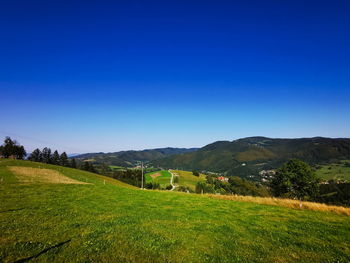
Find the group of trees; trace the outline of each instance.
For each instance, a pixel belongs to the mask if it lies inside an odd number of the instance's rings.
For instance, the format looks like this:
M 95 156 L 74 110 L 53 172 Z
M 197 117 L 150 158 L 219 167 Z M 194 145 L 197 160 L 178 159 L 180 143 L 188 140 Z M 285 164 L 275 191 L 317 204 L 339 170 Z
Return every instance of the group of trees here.
M 141 185 L 142 171 L 139 169 L 126 169 L 124 170 L 117 170 L 113 171 L 111 177 L 119 180 L 126 183 L 139 187 L 141 187 Z
M 26 152 L 23 146 L 21 145 L 16 141 L 11 139 L 10 137 L 6 137 L 4 141 L 3 145 L 0 146 L 0 156 L 3 156 L 1 157 L 5 158 L 24 159 L 26 155 Z
M 28 160 L 36 162 L 40 162 L 50 164 L 57 165 L 74 168 L 83 170 L 95 173 L 98 173 L 97 169 L 94 166 L 91 162 L 87 161 L 82 162 L 78 163 L 76 162 L 75 158 L 69 159 L 66 153 L 66 152 L 61 153 L 61 154 L 56 150 L 52 153 L 51 149 L 47 147 L 46 147 L 41 150 L 37 148 L 32 152 L 28 158 Z
M 40 162 L 49 164 L 58 165 L 74 168 L 76 168 L 96 173 L 97 171 L 94 166 L 91 162 L 84 162 L 79 165 L 74 158 L 69 159 L 66 152 L 59 154 L 57 150 L 52 153 L 51 148 L 46 147 L 41 150 L 37 148 L 29 155 L 28 160 L 36 162 Z M 23 146 L 19 144 L 16 140 L 12 140 L 10 137 L 6 137 L 4 141 L 3 145 L 0 146 L 0 157 L 6 158 L 23 159 L 25 158 L 27 154 Z
M 261 196 L 269 196 L 269 192 L 266 187 L 250 181 L 248 181 L 239 177 L 233 176 L 229 177 L 228 182 L 218 180 L 217 176 L 213 175 L 206 175 L 206 181 L 201 181 L 197 183 L 196 188 L 196 193 L 209 193 L 232 194 L 242 195 Z
M 305 200 L 315 200 L 318 198 L 319 194 L 320 181 L 316 176 L 313 169 L 307 164 L 297 159 L 291 159 L 291 160 L 282 165 L 277 171 L 275 175 L 267 186 L 260 185 L 256 183 L 245 180 L 239 177 L 231 176 L 227 182 L 223 182 L 218 180 L 217 176 L 211 175 L 206 175 L 206 181 L 197 182 L 196 191 L 198 193 L 209 193 L 232 194 L 256 196 L 267 196 L 272 195 L 276 197 L 281 197 Z
M 56 150 L 52 153 L 51 149 L 47 147 L 46 147 L 42 149 L 42 151 L 38 148 L 33 151 L 28 158 L 28 160 L 36 162 L 40 162 L 50 164 L 65 166 L 75 168 L 77 167 L 75 159 L 72 159 L 70 162 L 66 153 L 66 152 L 59 154 L 57 150 Z
M 304 162 L 300 160 L 296 159 L 291 159 L 291 160 L 282 165 L 277 171 L 276 174 L 271 181 L 269 186 L 270 186 L 272 194 L 277 197 L 282 197 L 298 199 L 303 200 L 314 200 L 318 196 L 319 192 L 320 181 L 317 177 L 314 171 L 311 166 Z

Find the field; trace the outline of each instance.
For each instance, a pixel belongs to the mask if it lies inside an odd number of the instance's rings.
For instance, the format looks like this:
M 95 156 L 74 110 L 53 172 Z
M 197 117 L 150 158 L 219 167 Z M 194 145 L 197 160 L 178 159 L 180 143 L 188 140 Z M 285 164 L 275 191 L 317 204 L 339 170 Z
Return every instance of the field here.
M 111 168 L 113 170 L 125 170 L 125 167 L 120 166 L 110 165 L 109 168 Z
M 24 262 L 32 259 L 33 262 L 350 262 L 350 217 L 336 213 L 290 208 L 246 202 L 224 200 L 200 195 L 166 191 L 141 190 L 114 180 L 79 170 L 25 161 L 0 160 L 0 262 Z M 39 181 L 22 182 L 20 174 L 10 166 L 51 170 L 75 181 L 84 182 L 85 184 L 50 183 Z M 36 172 L 30 175 L 36 177 Z
M 344 160 L 339 163 L 335 163 L 327 165 L 323 165 L 321 168 L 316 170 L 316 174 L 321 178 L 325 180 L 332 180 L 330 179 L 339 180 L 344 180 L 348 182 L 350 182 L 350 161 L 346 160 Z
M 179 170 L 171 170 L 171 172 L 178 175 L 179 176 L 179 180 L 177 184 L 175 185 L 184 186 L 189 188 L 193 191 L 195 191 L 195 189 L 197 182 L 205 180 L 205 175 L 201 174 L 200 173 L 200 177 L 194 176 L 192 172 Z
M 146 173 L 145 176 L 146 183 L 153 182 L 155 182 L 159 183 L 162 188 L 164 188 L 169 185 L 170 185 L 171 175 L 169 171 L 163 170 L 162 171 L 158 171 L 154 172 Z

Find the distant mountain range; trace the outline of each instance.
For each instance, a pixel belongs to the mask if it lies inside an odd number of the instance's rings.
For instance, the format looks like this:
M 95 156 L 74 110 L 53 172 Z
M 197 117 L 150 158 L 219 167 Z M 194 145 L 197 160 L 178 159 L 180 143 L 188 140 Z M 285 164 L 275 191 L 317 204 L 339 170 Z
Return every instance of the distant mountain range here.
M 289 139 L 275 139 L 263 137 L 250 137 L 231 141 L 221 141 L 215 142 L 195 151 L 168 156 L 164 158 L 153 160 L 152 164 L 156 166 L 160 166 L 164 168 L 175 168 L 187 170 L 212 171 L 210 172 L 224 173 L 227 175 L 234 175 L 255 180 L 259 180 L 259 172 L 263 170 L 275 169 L 288 160 L 292 158 L 298 158 L 311 164 L 317 164 L 328 163 L 343 159 L 350 159 L 350 139 L 346 139 L 340 138 L 336 139 L 319 137 L 311 138 Z
M 105 153 L 101 152 L 97 153 L 90 153 L 82 154 L 74 156 L 74 158 L 83 161 L 89 160 L 99 164 L 104 163 L 108 165 L 131 167 L 141 161 L 147 162 L 178 154 L 189 153 L 198 150 L 198 148 L 174 148 L 168 147 L 166 148 L 149 149 L 138 151 L 124 151 L 109 153 Z
M 150 149 L 138 151 L 123 151 L 111 153 L 90 153 L 73 156 L 80 161 L 89 160 L 95 163 L 103 163 L 110 165 L 129 167 L 136 166 L 140 161 L 147 162 L 156 167 L 190 170 L 208 171 L 218 173 L 222 173 L 229 176 L 233 175 L 252 180 L 260 180 L 259 173 L 264 170 L 271 170 L 275 169 L 288 160 L 292 158 L 298 158 L 312 165 L 330 163 L 343 159 L 350 160 L 350 139 L 346 138 L 336 138 L 338 139 L 320 137 L 292 139 L 276 139 L 264 137 L 250 137 L 231 141 L 218 141 L 200 148 L 166 148 Z

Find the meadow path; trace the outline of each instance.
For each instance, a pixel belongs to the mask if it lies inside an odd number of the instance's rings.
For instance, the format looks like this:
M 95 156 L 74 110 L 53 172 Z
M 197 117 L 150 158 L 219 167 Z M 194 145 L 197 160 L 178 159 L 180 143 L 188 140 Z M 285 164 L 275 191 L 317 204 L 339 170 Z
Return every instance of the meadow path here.
M 176 187 L 173 183 L 174 175 L 170 170 L 171 169 L 167 170 L 171 173 L 171 179 L 170 183 L 172 187 L 173 188 L 169 191 L 173 191 L 175 188 Z

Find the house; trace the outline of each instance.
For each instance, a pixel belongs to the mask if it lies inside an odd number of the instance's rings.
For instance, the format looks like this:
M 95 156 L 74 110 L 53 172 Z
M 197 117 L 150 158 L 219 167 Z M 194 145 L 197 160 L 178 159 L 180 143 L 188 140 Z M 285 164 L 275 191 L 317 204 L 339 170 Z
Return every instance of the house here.
M 227 177 L 219 176 L 221 177 L 217 177 L 217 179 L 223 182 L 228 182 L 229 179 Z

